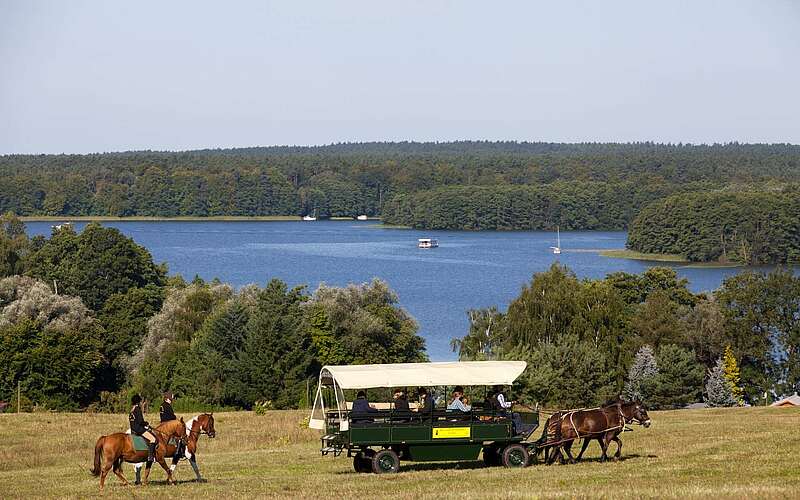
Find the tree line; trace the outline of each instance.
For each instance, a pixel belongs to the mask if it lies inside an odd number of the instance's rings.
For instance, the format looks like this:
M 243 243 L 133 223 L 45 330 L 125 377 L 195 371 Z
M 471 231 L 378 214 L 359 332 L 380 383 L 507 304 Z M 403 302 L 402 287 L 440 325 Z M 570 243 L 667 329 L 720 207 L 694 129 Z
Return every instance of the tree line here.
M 549 406 L 567 408 L 599 404 L 620 393 L 640 398 L 652 408 L 673 408 L 704 400 L 713 405 L 763 404 L 765 392 L 771 398 L 796 391 L 800 382 L 800 301 L 800 278 L 781 268 L 766 274 L 748 271 L 726 279 L 714 293 L 693 294 L 672 269 L 655 267 L 639 275 L 617 272 L 601 280 L 579 280 L 569 269 L 555 264 L 546 272 L 536 274 L 504 313 L 493 307 L 469 311 L 470 329 L 465 337 L 453 340 L 453 348 L 462 360 L 485 359 L 525 359 L 530 367 L 521 378 L 517 396 Z
M 773 263 L 800 263 L 800 186 L 794 185 L 767 191 L 722 191 L 687 193 L 668 197 L 644 208 L 634 220 L 629 229 L 627 247 L 640 252 L 678 254 L 691 261 L 707 261 L 732 262 L 753 265 Z
M 303 287 L 290 288 L 278 279 L 261 286 L 251 285 L 238 290 L 221 282 L 186 281 L 180 276 L 168 277 L 166 266 L 155 264 L 148 251 L 114 229 L 91 223 L 79 235 L 69 227 L 55 230 L 50 238 L 27 238 L 23 224 L 10 213 L 0 219 L 0 400 L 12 401 L 19 387 L 24 397 L 23 406 L 64 410 L 91 407 L 99 410 L 124 411 L 134 390 L 153 400 L 167 388 L 181 395 L 183 403 L 218 407 L 249 408 L 259 400 L 280 409 L 305 405 L 307 384 L 313 385 L 323 364 L 412 362 L 428 360 L 415 320 L 398 306 L 396 294 L 381 280 L 340 288 L 321 286 L 311 294 Z
M 672 193 L 744 184 L 795 181 L 800 173 L 800 147 L 791 145 L 753 145 L 733 144 L 704 146 L 643 143 L 619 144 L 575 144 L 465 141 L 445 143 L 381 143 L 337 144 L 320 147 L 282 147 L 166 152 L 147 151 L 80 155 L 0 155 L 0 213 L 11 211 L 21 215 L 81 216 L 86 215 L 131 216 L 209 216 L 302 215 L 316 211 L 319 216 L 383 215 L 394 223 L 431 227 L 486 229 L 523 229 L 551 222 L 575 229 L 624 228 L 643 205 Z M 498 215 L 494 206 L 516 195 L 531 198 Z M 468 205 L 462 195 L 477 187 L 482 187 L 480 204 Z M 476 213 L 466 225 L 457 210 L 469 207 Z M 435 209 L 438 196 L 446 197 L 451 209 Z M 462 190 L 430 192 L 455 185 Z M 539 198 L 556 207 L 537 207 Z

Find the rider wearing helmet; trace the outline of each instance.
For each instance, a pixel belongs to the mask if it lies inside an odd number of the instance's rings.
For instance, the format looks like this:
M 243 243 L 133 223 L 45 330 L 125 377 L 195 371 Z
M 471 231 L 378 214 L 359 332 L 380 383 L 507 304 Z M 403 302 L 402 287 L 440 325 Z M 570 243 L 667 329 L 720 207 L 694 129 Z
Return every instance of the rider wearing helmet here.
M 160 421 L 163 423 L 168 421 L 177 420 L 177 418 L 172 407 L 172 401 L 174 398 L 174 394 L 168 390 L 163 392 L 163 400 L 159 409 Z M 176 451 L 174 456 L 178 459 L 184 456 L 185 450 L 185 445 L 183 441 L 179 441 L 176 447 Z
M 163 400 L 159 410 L 161 424 L 162 423 L 173 420 L 177 420 L 177 418 L 172 407 L 172 401 L 174 397 L 173 392 L 166 390 L 163 394 Z
M 148 462 L 153 463 L 155 448 L 157 445 L 157 439 L 148 422 L 144 420 L 143 414 L 141 406 L 142 399 L 140 395 L 135 394 L 131 400 L 133 406 L 129 414 L 130 429 L 132 434 L 140 436 L 146 440 L 148 444 Z

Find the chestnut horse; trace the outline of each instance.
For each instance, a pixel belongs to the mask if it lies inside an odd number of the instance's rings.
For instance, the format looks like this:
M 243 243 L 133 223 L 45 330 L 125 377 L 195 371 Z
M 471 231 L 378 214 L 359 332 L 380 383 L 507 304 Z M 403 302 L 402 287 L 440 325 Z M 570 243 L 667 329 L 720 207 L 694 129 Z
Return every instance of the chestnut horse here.
M 200 435 L 207 434 L 210 438 L 214 438 L 216 434 L 215 430 L 213 413 L 204 413 L 189 420 L 186 424 L 186 448 L 183 457 L 176 455 L 176 446 L 167 446 L 167 455 L 173 454 L 173 460 L 170 469 L 174 471 L 180 459 L 185 457 L 189 462 L 196 476 L 196 482 L 204 482 L 196 462 L 197 445 Z M 140 479 L 142 463 L 134 464 L 136 476 L 136 484 L 140 484 Z
M 146 462 L 148 457 L 148 451 L 135 451 L 131 435 L 124 433 L 117 433 L 101 437 L 96 441 L 94 457 L 94 467 L 90 472 L 95 476 L 100 476 L 100 490 L 103 490 L 106 477 L 111 469 L 125 485 L 129 484 L 122 472 L 121 465 L 123 461 L 131 463 Z M 186 426 L 182 419 L 165 422 L 161 424 L 153 430 L 158 442 L 155 451 L 155 458 L 167 474 L 167 482 L 171 484 L 176 483 L 172 477 L 172 472 L 165 462 L 164 457 L 168 456 L 166 443 L 172 438 L 186 441 Z M 151 462 L 147 465 L 144 481 L 147 485 Z
M 578 458 L 582 456 L 591 440 L 595 439 L 599 442 L 602 452 L 601 461 L 608 459 L 607 448 L 611 441 L 616 442 L 618 447 L 614 458 L 620 458 L 622 444 L 618 436 L 624 429 L 625 424 L 635 421 L 647 427 L 651 424 L 644 406 L 638 401 L 626 403 L 619 400 L 599 408 L 564 411 L 557 412 L 550 416 L 543 430 L 542 437 L 536 442 L 540 444 L 536 454 L 545 448 L 545 462 L 552 463 L 557 457 L 563 462 L 562 448 L 566 453 L 570 462 L 574 464 L 575 460 L 571 453 L 571 447 L 575 440 L 583 439 L 583 446 Z M 547 452 L 549 448 L 553 448 L 549 457 Z

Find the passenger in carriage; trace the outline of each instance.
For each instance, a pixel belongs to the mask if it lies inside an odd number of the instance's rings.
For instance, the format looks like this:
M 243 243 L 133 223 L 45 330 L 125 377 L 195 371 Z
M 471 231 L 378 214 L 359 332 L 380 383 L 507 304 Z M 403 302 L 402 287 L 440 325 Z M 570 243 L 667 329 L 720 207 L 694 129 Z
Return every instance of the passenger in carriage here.
M 457 410 L 463 412 L 470 412 L 473 408 L 468 404 L 469 400 L 463 396 L 464 390 L 462 386 L 458 386 L 453 390 L 452 397 L 452 401 L 447 405 L 447 410 L 453 411 Z
M 497 385 L 493 387 L 493 393 L 490 399 L 491 406 L 499 415 L 506 416 L 511 416 L 514 428 L 515 434 L 529 434 L 534 426 L 524 424 L 519 413 L 510 411 L 512 407 L 516 402 L 514 401 L 507 401 L 503 391 L 503 386 Z
M 395 389 L 393 395 L 393 399 L 395 412 L 400 413 L 410 412 L 409 402 L 405 393 L 403 389 Z
M 371 422 L 374 420 L 367 415 L 374 413 L 378 413 L 377 409 L 370 405 L 366 397 L 366 392 L 363 390 L 359 390 L 357 394 L 356 399 L 353 403 L 351 414 L 355 417 L 351 419 L 354 422 Z
M 420 387 L 417 391 L 418 396 L 419 400 L 419 406 L 416 412 L 423 414 L 432 414 L 434 407 L 434 402 L 432 396 L 430 395 L 425 387 Z

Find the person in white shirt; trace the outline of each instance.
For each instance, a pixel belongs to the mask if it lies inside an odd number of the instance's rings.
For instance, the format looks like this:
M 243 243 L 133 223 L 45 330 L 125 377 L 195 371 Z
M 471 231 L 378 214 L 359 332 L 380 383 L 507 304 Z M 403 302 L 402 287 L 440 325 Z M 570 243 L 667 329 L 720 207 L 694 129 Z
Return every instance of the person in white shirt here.
M 468 403 L 463 396 L 464 388 L 458 385 L 454 390 L 452 394 L 453 400 L 447 405 L 447 410 L 458 410 L 464 412 L 470 412 L 472 408 Z

